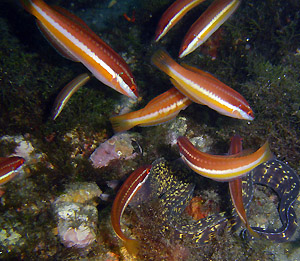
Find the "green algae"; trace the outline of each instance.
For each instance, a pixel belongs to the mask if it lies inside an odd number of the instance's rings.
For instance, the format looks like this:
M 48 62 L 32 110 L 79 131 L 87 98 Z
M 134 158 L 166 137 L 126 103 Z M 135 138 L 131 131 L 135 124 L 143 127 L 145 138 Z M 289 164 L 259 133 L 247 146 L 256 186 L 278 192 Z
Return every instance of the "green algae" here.
M 36 29 L 25 33 L 34 34 L 41 36 L 38 40 L 43 43 L 51 54 L 49 61 L 47 56 L 42 56 L 44 51 L 38 52 L 42 49 L 32 50 L 28 51 L 28 46 L 33 43 L 29 41 L 21 43 L 20 39 L 24 35 L 14 35 L 6 21 L 1 19 L 3 34 L 1 38 L 0 59 L 1 69 L 0 74 L 1 84 L 0 97 L 1 101 L 0 106 L 1 111 L 0 130 L 2 134 L 9 133 L 30 132 L 34 131 L 43 135 L 56 131 L 71 129 L 79 124 L 86 126 L 86 130 L 95 130 L 108 125 L 107 118 L 112 109 L 115 100 L 117 96 L 113 91 L 107 90 L 107 94 L 102 93 L 107 88 L 97 81 L 93 80 L 76 94 L 72 98 L 60 116 L 54 124 L 50 117 L 50 113 L 55 97 L 61 88 L 75 77 L 74 71 L 78 73 L 86 70 L 79 64 L 67 61 L 58 54 L 49 46 Z M 31 19 L 27 19 L 29 24 L 35 20 L 32 16 Z M 23 11 L 23 16 L 26 15 Z

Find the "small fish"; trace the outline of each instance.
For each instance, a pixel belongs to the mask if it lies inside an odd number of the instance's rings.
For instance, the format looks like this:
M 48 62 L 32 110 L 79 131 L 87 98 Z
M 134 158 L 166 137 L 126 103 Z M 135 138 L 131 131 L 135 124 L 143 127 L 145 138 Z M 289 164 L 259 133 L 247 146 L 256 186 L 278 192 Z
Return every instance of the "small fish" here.
M 206 0 L 177 0 L 164 12 L 158 24 L 155 34 L 155 41 L 158 42 L 175 24 L 188 12 L 193 8 Z
M 152 100 L 142 109 L 132 112 L 110 118 L 113 128 L 115 132 L 120 132 L 128 130 L 136 126 L 142 126 L 142 127 L 155 125 L 166 122 L 176 117 L 181 110 L 183 110 L 193 102 L 182 94 L 174 87 L 158 96 Z
M 191 169 L 197 173 L 205 177 L 213 179 L 219 181 L 229 181 L 243 176 L 256 167 L 264 162 L 270 160 L 273 156 L 270 150 L 269 146 L 267 142 L 259 149 L 255 152 L 249 155 L 245 156 L 239 156 L 231 155 L 227 156 L 215 155 L 211 155 L 200 151 L 196 149 L 190 141 L 185 137 L 179 137 L 177 140 L 180 152 L 182 158 Z
M 37 23 L 41 31 L 50 43 L 64 56 L 74 61 L 78 61 L 85 65 L 99 81 L 121 93 L 131 98 L 135 99 L 138 97 L 136 84 L 129 67 L 121 56 L 116 53 L 110 46 L 103 41 L 78 17 L 66 10 L 60 7 L 51 7 L 41 0 L 20 0 L 23 6 L 26 10 L 37 18 Z
M 114 200 L 111 212 L 111 222 L 114 230 L 117 235 L 123 242 L 125 246 L 129 253 L 135 256 L 137 255 L 139 247 L 139 241 L 135 239 L 128 238 L 122 231 L 120 221 L 124 211 L 127 206 L 136 193 L 146 181 L 150 172 L 151 166 L 145 166 L 141 167 L 136 170 L 128 177 L 119 190 Z
M 22 166 L 25 161 L 25 159 L 21 157 L 13 156 L 12 157 L 2 158 L 0 158 L 0 186 L 3 185 L 14 178 L 18 173 L 17 170 L 20 166 Z
M 253 120 L 254 118 L 253 112 L 249 105 L 242 95 L 237 92 L 214 77 L 210 74 L 195 68 L 180 65 L 173 60 L 165 51 L 159 50 L 153 55 L 152 60 L 153 64 L 172 78 L 171 81 L 178 90 L 194 102 L 206 105 L 219 113 L 230 117 L 247 120 Z
M 89 81 L 91 77 L 86 73 L 82 74 L 81 74 L 74 79 L 70 82 L 60 91 L 55 100 L 52 111 L 52 119 L 55 120 L 59 115 L 68 101 L 75 92 Z
M 181 45 L 179 53 L 179 57 L 181 58 L 192 52 L 208 39 L 235 11 L 238 7 L 241 1 L 239 0 L 215 0 L 208 8 L 198 19 L 191 27 L 188 32 L 187 32 Z

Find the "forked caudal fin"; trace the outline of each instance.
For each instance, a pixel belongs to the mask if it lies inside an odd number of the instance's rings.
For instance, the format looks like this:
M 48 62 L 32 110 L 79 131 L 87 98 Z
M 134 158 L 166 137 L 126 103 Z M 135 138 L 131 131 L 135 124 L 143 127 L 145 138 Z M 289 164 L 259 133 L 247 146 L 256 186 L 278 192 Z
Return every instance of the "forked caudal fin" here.
M 159 51 L 155 52 L 151 59 L 152 63 L 158 68 L 164 72 L 171 77 L 172 77 L 172 73 L 170 69 L 174 66 L 178 65 L 176 61 L 172 59 L 168 53 L 166 51 L 162 50 L 157 50 Z

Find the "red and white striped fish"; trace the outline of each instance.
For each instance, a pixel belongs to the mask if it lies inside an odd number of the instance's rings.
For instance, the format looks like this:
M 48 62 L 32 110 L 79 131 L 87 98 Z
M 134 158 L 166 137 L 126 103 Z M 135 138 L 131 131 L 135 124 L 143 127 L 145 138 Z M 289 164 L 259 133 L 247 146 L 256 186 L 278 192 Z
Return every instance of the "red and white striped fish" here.
M 200 4 L 201 3 L 206 0 L 177 0 L 165 11 L 160 20 L 157 27 L 155 35 L 155 41 L 159 41 L 179 20 L 188 12 L 193 8 Z
M 198 19 L 191 27 L 186 34 L 182 42 L 179 53 L 179 57 L 181 58 L 192 52 L 203 43 L 224 23 L 235 11 L 238 7 L 241 1 L 239 0 L 215 0 L 208 8 Z
M 14 178 L 18 173 L 16 170 L 20 167 L 22 166 L 25 161 L 24 158 L 16 156 L 11 156 L 13 157 L 1 158 L 0 159 L 0 186 L 3 185 Z
M 135 126 L 139 126 L 143 127 L 157 125 L 168 121 L 176 117 L 181 110 L 183 110 L 193 102 L 174 87 L 156 97 L 152 100 L 143 108 L 139 110 L 131 112 L 121 115 L 110 118 L 113 128 L 115 132 L 120 132 L 128 130 Z
M 85 65 L 92 73 L 95 77 L 103 83 L 121 93 L 131 98 L 136 99 L 138 95 L 137 91 L 137 87 L 129 67 L 121 56 L 116 53 L 110 46 L 103 41 L 78 17 L 66 10 L 60 7 L 51 7 L 41 0 L 20 0 L 25 9 L 37 18 L 37 23 L 41 31 L 53 46 L 64 56 L 74 61 L 78 61 Z
M 137 192 L 140 189 L 147 179 L 150 173 L 151 165 L 147 165 L 139 168 L 136 170 L 128 177 L 119 190 L 114 200 L 113 205 L 111 211 L 111 222 L 114 230 L 117 235 L 123 242 L 125 246 L 129 253 L 135 256 L 137 255 L 139 248 L 139 241 L 128 237 L 122 231 L 120 222 L 124 211 L 131 200 Z
M 153 64 L 172 78 L 171 81 L 178 90 L 194 102 L 206 105 L 211 108 L 224 115 L 235 118 L 247 120 L 253 120 L 254 116 L 253 112 L 248 103 L 243 96 L 208 73 L 190 66 L 182 66 L 177 63 L 163 50 L 159 50 L 153 55 L 152 60 Z
M 233 204 L 237 213 L 247 229 L 251 235 L 255 237 L 259 237 L 259 236 L 250 226 L 247 217 L 243 201 L 242 184 L 242 178 L 239 178 L 229 181 L 229 188 L 232 201 Z M 242 153 L 242 138 L 238 135 L 236 135 L 232 137 L 228 154 L 231 155 L 238 155 Z
M 177 142 L 180 152 L 182 158 L 185 162 L 192 170 L 201 175 L 208 178 L 218 181 L 228 181 L 236 179 L 242 177 L 247 173 L 259 165 L 269 160 L 273 157 L 267 142 L 259 149 L 255 152 L 246 156 L 234 155 L 220 156 L 222 155 L 213 155 L 202 152 L 195 148 L 191 142 L 185 137 L 178 137 Z

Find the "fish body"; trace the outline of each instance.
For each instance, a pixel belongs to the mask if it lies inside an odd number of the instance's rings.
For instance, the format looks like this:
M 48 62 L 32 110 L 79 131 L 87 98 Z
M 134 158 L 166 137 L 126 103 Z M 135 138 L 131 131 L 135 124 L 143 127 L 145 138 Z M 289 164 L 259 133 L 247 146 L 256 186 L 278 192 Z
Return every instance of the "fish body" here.
M 164 12 L 158 24 L 155 34 L 155 40 L 156 42 L 160 40 L 180 19 L 189 11 L 201 3 L 205 1 L 206 0 L 177 0 Z
M 249 120 L 253 120 L 254 118 L 253 112 L 248 103 L 243 96 L 208 73 L 207 73 L 195 68 L 191 70 L 191 67 L 186 68 L 176 63 L 164 50 L 159 50 L 153 55 L 152 60 L 153 64 L 157 66 L 161 70 L 171 77 L 171 80 L 174 86 L 182 93 L 194 102 L 206 105 L 211 108 L 224 115 L 235 118 Z
M 247 229 L 249 233 L 255 237 L 259 237 L 259 235 L 255 232 L 253 230 L 250 226 L 247 217 L 245 209 L 243 200 L 242 185 L 242 178 L 238 178 L 233 180 L 229 181 L 229 188 L 232 202 L 237 213 L 243 223 Z M 236 155 L 241 153 L 243 149 L 242 148 L 242 138 L 238 135 L 236 135 L 232 137 L 228 154 L 231 155 Z
M 208 39 L 235 11 L 238 7 L 241 1 L 237 0 L 215 0 L 208 8 L 191 27 L 186 34 L 180 48 L 179 57 L 181 58 L 192 52 Z
M 74 61 L 79 61 L 89 69 L 95 77 L 106 85 L 131 98 L 136 99 L 138 95 L 136 85 L 132 74 L 128 66 L 121 56 L 116 53 L 110 46 L 103 41 L 79 18 L 62 8 L 53 8 L 49 6 L 41 0 L 20 0 L 26 10 L 37 18 L 39 27 L 46 37 L 60 53 Z
M 75 92 L 79 90 L 79 88 L 86 84 L 89 81 L 91 77 L 86 73 L 82 74 L 81 74 L 74 79 L 65 86 L 60 92 L 56 98 L 53 106 L 52 113 L 52 119 L 55 120 L 59 115 L 68 101 Z
M 114 200 L 111 212 L 111 222 L 114 230 L 117 235 L 123 242 L 129 253 L 133 255 L 137 254 L 139 246 L 139 242 L 135 239 L 128 238 L 122 231 L 120 222 L 124 211 L 130 201 L 141 187 L 147 179 L 150 172 L 151 166 L 143 166 L 134 171 L 126 180 L 121 187 L 118 192 Z
M 0 186 L 3 185 L 14 178 L 18 173 L 17 170 L 20 166 L 22 166 L 25 161 L 25 159 L 21 157 L 13 156 L 12 157 L 4 158 L 0 158 Z
M 219 181 L 229 181 L 241 177 L 245 175 L 250 171 L 262 163 L 268 161 L 273 157 L 267 142 L 259 149 L 255 152 L 251 154 L 245 156 L 241 156 L 227 155 L 229 156 L 212 155 L 202 152 L 196 149 L 190 141 L 185 137 L 179 137 L 177 141 L 182 158 L 186 163 L 189 167 L 197 173 L 205 177 L 213 179 Z
M 125 131 L 134 127 L 135 126 L 140 126 L 144 127 L 147 126 L 151 126 L 163 123 L 168 121 L 176 117 L 181 110 L 183 110 L 193 102 L 182 94 L 174 87 L 167 91 L 152 100 L 142 109 L 132 112 L 110 118 L 113 128 L 115 132 L 120 132 Z

